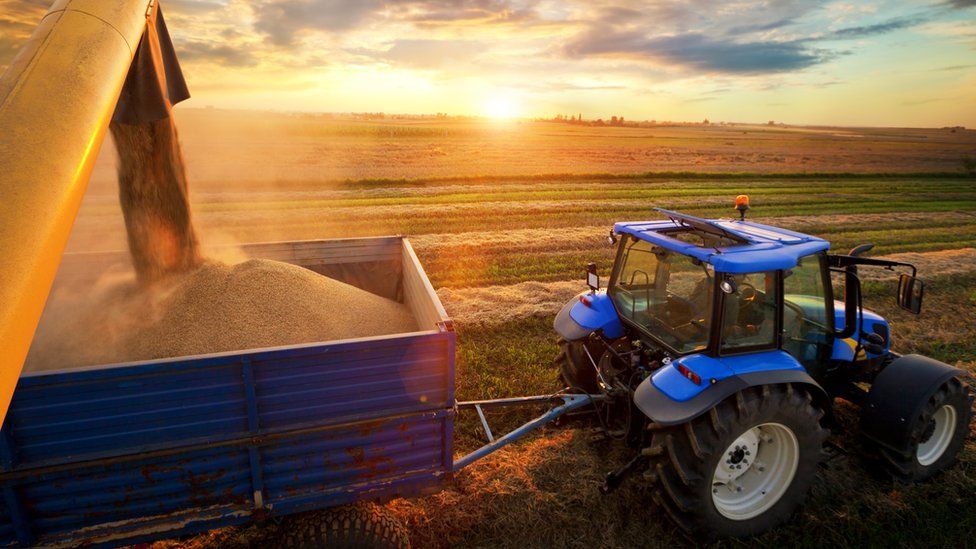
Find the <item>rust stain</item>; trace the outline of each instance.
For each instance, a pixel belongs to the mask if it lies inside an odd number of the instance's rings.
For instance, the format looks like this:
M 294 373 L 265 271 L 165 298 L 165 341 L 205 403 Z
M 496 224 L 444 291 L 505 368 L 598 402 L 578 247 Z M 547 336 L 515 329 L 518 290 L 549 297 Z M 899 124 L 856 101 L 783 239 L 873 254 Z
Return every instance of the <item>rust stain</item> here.
M 383 427 L 386 421 L 379 420 L 367 423 L 360 426 L 359 430 L 359 434 L 362 436 L 367 437 L 371 436 Z
M 208 473 L 197 475 L 190 471 L 186 471 L 186 482 L 190 492 L 190 498 L 191 502 L 197 505 L 202 505 L 214 499 L 215 494 L 209 489 L 208 485 L 224 476 L 227 471 L 224 469 L 220 469 L 212 473 Z
M 369 457 L 363 448 L 348 448 L 344 451 L 352 457 L 354 467 L 365 469 L 357 474 L 357 478 L 364 479 L 371 479 L 388 472 L 392 469 L 393 460 L 386 456 L 380 455 Z

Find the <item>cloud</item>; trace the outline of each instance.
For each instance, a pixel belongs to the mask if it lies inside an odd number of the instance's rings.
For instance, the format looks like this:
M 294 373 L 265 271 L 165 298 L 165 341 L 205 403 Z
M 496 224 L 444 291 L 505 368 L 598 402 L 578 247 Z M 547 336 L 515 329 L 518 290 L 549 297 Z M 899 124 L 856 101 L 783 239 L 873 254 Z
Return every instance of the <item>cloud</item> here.
M 926 19 L 918 17 L 903 17 L 889 20 L 882 23 L 868 25 L 848 27 L 837 30 L 830 33 L 823 38 L 827 39 L 854 39 L 883 34 L 916 26 L 926 22 Z
M 745 25 L 736 26 L 729 29 L 727 35 L 748 34 L 758 32 L 765 32 L 782 28 L 790 25 L 795 22 L 795 18 L 791 16 L 767 22 L 750 23 Z
M 225 8 L 225 4 L 217 1 L 203 0 L 165 0 L 165 4 L 164 8 L 167 14 L 171 12 L 181 15 L 196 15 L 207 14 L 221 10 Z
M 232 46 L 228 44 L 193 40 L 184 40 L 179 43 L 178 53 L 181 60 L 207 62 L 233 67 L 245 67 L 257 65 L 257 60 L 250 48 Z
M 951 7 L 958 9 L 964 9 L 969 8 L 976 7 L 976 0 L 948 0 L 945 4 Z
M 256 19 L 254 26 L 256 30 L 265 34 L 272 43 L 281 46 L 294 44 L 296 34 L 305 30 L 343 31 L 357 27 L 382 7 L 384 3 L 379 0 L 265 0 L 254 2 L 253 7 Z
M 346 51 L 386 63 L 418 69 L 433 69 L 451 67 L 469 63 L 477 54 L 485 49 L 485 45 L 478 41 L 462 40 L 405 39 L 392 41 L 387 49 L 377 49 L 357 48 Z
M 750 74 L 770 73 L 799 70 L 824 62 L 834 55 L 812 47 L 805 41 L 763 41 L 741 42 L 724 39 L 713 39 L 699 33 L 693 33 L 649 38 L 637 31 L 610 33 L 591 30 L 567 43 L 561 50 L 564 55 L 571 58 L 602 56 L 634 57 L 660 63 L 671 64 L 713 73 Z
M 537 19 L 537 14 L 531 6 L 515 7 L 507 0 L 455 0 L 447 2 L 432 0 L 402 2 L 395 4 L 396 18 L 423 26 L 467 24 L 484 24 L 528 22 Z
M 535 13 L 529 8 L 515 8 L 506 0 L 451 0 L 446 2 L 433 0 L 255 0 L 253 9 L 255 17 L 254 29 L 266 35 L 271 42 L 280 46 L 294 45 L 298 34 L 304 31 L 321 31 L 337 33 L 391 21 L 411 23 L 418 26 L 506 23 L 535 20 Z

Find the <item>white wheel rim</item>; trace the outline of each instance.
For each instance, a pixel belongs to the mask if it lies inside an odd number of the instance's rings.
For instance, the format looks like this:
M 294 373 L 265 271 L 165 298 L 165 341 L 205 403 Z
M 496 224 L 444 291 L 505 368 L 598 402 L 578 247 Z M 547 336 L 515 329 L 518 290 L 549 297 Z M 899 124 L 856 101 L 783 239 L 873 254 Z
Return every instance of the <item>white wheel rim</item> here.
M 955 408 L 950 405 L 944 405 L 935 412 L 926 431 L 931 430 L 918 445 L 916 452 L 916 458 L 921 465 L 926 466 L 933 464 L 946 452 L 952 440 L 956 428 L 957 416 Z
M 779 423 L 765 423 L 749 429 L 737 438 L 722 454 L 713 475 L 712 484 L 712 500 L 717 512 L 731 520 L 749 520 L 767 511 L 779 501 L 791 485 L 798 467 L 800 457 L 799 442 L 791 429 Z

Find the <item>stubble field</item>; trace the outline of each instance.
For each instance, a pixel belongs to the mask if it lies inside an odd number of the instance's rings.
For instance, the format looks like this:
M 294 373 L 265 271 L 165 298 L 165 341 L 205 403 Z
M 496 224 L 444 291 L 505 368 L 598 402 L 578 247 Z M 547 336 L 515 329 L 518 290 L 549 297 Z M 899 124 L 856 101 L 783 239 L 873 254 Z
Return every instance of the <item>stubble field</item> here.
M 918 318 L 895 310 L 893 280 L 881 276 L 869 283 L 868 306 L 892 320 L 896 351 L 923 353 L 974 371 L 976 346 L 976 179 L 962 174 L 962 158 L 976 155 L 976 131 L 672 125 L 653 128 L 593 128 L 544 123 L 500 124 L 466 121 L 354 121 L 248 113 L 189 111 L 181 117 L 196 222 L 207 244 L 394 234 L 408 234 L 458 330 L 458 399 L 491 398 L 551 392 L 556 386 L 552 358 L 557 350 L 550 322 L 558 308 L 583 287 L 583 264 L 595 260 L 604 276 L 612 260 L 603 238 L 613 221 L 651 219 L 656 206 L 707 216 L 729 216 L 734 195 L 750 194 L 753 219 L 825 237 L 841 252 L 866 241 L 877 245 L 872 254 L 913 260 L 928 284 L 924 311 Z M 431 497 L 386 503 L 411 526 L 414 546 L 667 546 L 684 542 L 653 506 L 638 477 L 607 497 L 596 491 L 604 474 L 629 458 L 625 451 L 593 438 L 586 424 L 543 432 L 461 472 L 449 489 Z M 961 546 L 976 526 L 976 443 L 970 441 L 956 466 L 930 483 L 914 486 L 892 483 L 866 469 L 855 437 L 840 432 L 832 438 L 840 448 L 822 469 L 808 504 L 794 522 L 756 540 L 760 545 Z M 114 187 L 111 154 L 102 155 L 69 246 L 69 251 L 124 249 L 124 232 Z M 186 546 L 242 543 L 250 534 L 230 531 L 178 542 Z M 476 422 L 459 422 L 456 451 L 465 452 L 481 443 Z M 853 410 L 841 405 L 841 420 L 852 428 L 857 422 Z M 499 426 L 514 424 L 528 415 L 498 416 Z

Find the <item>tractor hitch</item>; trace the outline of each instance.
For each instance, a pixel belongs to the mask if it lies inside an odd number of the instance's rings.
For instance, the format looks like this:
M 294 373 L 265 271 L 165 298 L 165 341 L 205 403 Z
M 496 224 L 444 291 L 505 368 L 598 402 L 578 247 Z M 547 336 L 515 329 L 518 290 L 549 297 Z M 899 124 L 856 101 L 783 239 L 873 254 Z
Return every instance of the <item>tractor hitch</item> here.
M 618 488 L 624 481 L 635 473 L 642 471 L 647 466 L 648 458 L 641 454 L 636 455 L 636 456 L 621 467 L 607 474 L 604 483 L 600 488 L 600 492 L 604 494 L 608 494 Z

